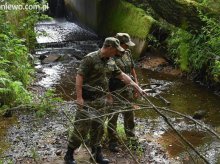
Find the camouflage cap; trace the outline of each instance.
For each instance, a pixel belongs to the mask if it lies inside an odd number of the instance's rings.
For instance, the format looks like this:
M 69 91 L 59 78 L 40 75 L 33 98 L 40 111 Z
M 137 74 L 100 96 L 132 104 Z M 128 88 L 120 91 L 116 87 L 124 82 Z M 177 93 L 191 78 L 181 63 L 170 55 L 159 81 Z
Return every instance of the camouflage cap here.
M 118 33 L 117 32 L 116 37 L 120 42 L 121 44 L 125 44 L 129 46 L 135 46 L 135 43 L 132 42 L 130 37 L 129 34 L 125 33 Z
M 118 51 L 122 52 L 126 51 L 120 46 L 120 42 L 117 38 L 111 37 L 107 37 L 104 42 L 103 45 L 110 46 L 117 48 Z

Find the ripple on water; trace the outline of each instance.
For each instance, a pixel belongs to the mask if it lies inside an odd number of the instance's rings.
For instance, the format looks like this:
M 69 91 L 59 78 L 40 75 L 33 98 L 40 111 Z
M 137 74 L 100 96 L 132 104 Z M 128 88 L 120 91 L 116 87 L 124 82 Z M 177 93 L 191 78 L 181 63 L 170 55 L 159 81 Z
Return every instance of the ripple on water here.
M 82 28 L 76 24 L 72 22 L 69 22 L 64 19 L 53 19 L 51 20 L 40 22 L 36 25 L 35 30 L 39 35 L 37 38 L 37 42 L 40 43 L 45 43 L 58 42 L 69 41 L 88 40 L 93 40 L 98 38 L 97 35 L 87 30 Z
M 44 87 L 47 88 L 48 88 L 56 84 L 58 84 L 58 82 L 59 82 L 61 78 L 61 74 L 66 71 L 65 70 L 65 69 L 61 63 L 54 65 L 50 67 L 45 67 L 41 70 L 45 73 L 45 77 L 41 79 L 43 80 L 39 81 L 39 85 Z

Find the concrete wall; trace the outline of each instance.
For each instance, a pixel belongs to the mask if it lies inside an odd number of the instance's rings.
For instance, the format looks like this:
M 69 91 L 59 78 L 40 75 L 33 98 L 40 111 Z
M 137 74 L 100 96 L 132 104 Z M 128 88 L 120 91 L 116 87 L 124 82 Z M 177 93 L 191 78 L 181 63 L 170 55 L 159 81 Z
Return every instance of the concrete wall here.
M 67 10 L 68 10 L 69 14 L 73 16 L 72 17 L 81 23 L 96 31 L 97 30 L 98 22 L 98 5 L 100 1 L 101 0 L 64 0 L 65 5 Z
M 133 49 L 133 57 L 136 59 L 138 59 L 142 53 L 144 53 L 145 48 L 146 50 L 147 44 L 146 40 L 138 38 L 131 37 L 132 41 L 136 44 L 134 48 Z
M 72 14 L 75 19 L 89 28 L 94 30 L 98 35 L 102 37 L 113 36 L 118 32 L 125 32 L 129 33 L 136 45 L 133 50 L 133 54 L 134 58 L 138 58 L 145 49 L 147 45 L 146 40 L 148 34 L 153 23 L 153 19 L 145 14 L 145 12 L 138 9 L 133 5 L 124 1 L 116 0 L 64 0 L 66 8 L 68 9 L 70 14 Z

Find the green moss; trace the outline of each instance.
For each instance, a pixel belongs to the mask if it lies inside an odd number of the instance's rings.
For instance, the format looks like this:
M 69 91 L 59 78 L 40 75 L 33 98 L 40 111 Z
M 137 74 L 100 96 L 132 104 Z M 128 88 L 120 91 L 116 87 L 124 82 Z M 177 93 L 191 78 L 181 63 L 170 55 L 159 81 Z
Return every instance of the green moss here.
M 118 32 L 126 32 L 130 34 L 131 36 L 136 37 L 140 39 L 145 39 L 148 34 L 154 20 L 149 16 L 147 16 L 143 10 L 134 6 L 134 5 L 124 1 L 119 0 L 121 1 L 116 0 L 118 1 L 115 3 L 109 3 L 109 5 L 104 4 L 106 5 L 104 6 L 108 6 L 102 11 L 105 12 L 104 16 L 101 22 L 101 33 L 104 35 L 114 34 Z
M 186 43 L 181 43 L 179 47 L 180 58 L 179 63 L 180 61 L 180 67 L 183 71 L 187 71 L 188 69 L 188 60 L 189 56 L 188 58 L 189 49 L 189 45 Z

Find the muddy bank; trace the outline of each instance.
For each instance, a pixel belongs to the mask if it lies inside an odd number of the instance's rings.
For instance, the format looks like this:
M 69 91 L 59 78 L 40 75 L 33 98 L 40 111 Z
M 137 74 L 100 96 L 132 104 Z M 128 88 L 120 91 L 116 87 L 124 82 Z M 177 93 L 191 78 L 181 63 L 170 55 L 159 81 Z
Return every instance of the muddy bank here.
M 220 96 L 220 87 L 217 83 L 213 83 L 210 79 L 212 79 L 203 75 L 207 73 L 205 73 L 202 71 L 199 73 L 195 71 L 190 73 L 183 71 L 179 68 L 173 64 L 173 60 L 172 62 L 165 57 L 165 55 L 158 51 L 153 52 L 149 51 L 150 52 L 147 51 L 138 61 L 138 67 L 141 68 L 148 70 L 153 71 L 170 76 L 173 76 L 179 78 L 183 78 L 188 79 L 198 84 L 199 85 L 204 86 L 217 95 Z
M 60 155 L 63 149 L 65 149 L 67 133 L 67 117 L 66 119 L 61 111 L 65 109 L 66 112 L 73 115 L 75 109 L 73 105 L 69 104 L 70 105 L 63 105 L 53 111 L 53 113 L 46 115 L 42 118 L 37 117 L 35 112 L 17 112 L 16 115 L 18 117 L 17 122 L 14 126 L 9 129 L 8 136 L 8 140 L 11 146 L 9 150 L 5 153 L 5 157 L 4 161 L 11 161 L 14 163 L 26 163 L 30 162 L 35 164 L 37 161 L 41 163 L 45 161 L 49 161 L 55 157 Z
M 168 62 L 163 56 L 157 55 L 149 55 L 151 56 L 147 56 L 143 57 L 139 63 L 139 67 L 142 68 L 162 73 L 169 75 L 171 75 L 181 77 L 183 74 L 181 70 L 176 68 L 168 63 Z

